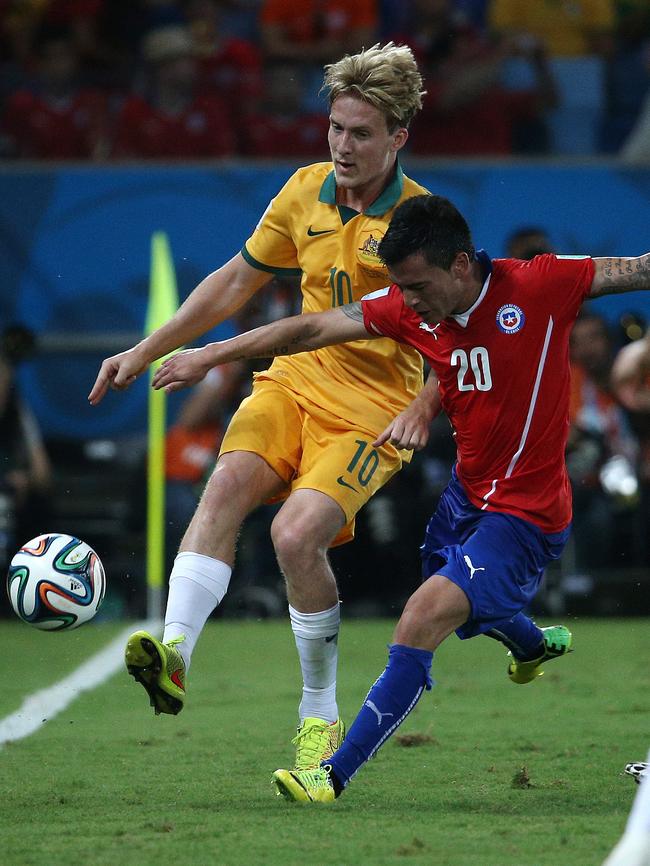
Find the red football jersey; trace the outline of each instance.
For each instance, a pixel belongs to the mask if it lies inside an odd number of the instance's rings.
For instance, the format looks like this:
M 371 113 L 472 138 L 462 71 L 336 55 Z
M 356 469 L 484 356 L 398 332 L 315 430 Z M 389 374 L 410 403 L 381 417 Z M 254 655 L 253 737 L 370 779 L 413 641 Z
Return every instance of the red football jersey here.
M 442 405 L 455 431 L 458 475 L 471 502 L 478 508 L 509 513 L 538 525 L 546 534 L 563 530 L 571 520 L 571 492 L 564 456 L 569 426 L 569 335 L 580 307 L 590 290 L 595 268 L 590 257 L 565 257 L 545 254 L 528 261 L 509 259 L 491 260 L 482 251 L 477 254 L 486 276 L 479 298 L 469 310 L 431 327 L 405 305 L 397 285 L 364 297 L 362 304 L 366 329 L 416 347 L 438 376 Z

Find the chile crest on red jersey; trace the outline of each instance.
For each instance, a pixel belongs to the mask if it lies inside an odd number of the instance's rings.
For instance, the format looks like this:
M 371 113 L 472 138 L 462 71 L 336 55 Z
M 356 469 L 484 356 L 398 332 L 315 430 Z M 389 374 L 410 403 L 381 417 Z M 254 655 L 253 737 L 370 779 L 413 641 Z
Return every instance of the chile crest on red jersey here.
M 500 307 L 497 313 L 496 320 L 499 328 L 503 333 L 512 334 L 519 332 L 524 327 L 526 320 L 525 314 L 519 306 L 512 304 L 507 304 Z

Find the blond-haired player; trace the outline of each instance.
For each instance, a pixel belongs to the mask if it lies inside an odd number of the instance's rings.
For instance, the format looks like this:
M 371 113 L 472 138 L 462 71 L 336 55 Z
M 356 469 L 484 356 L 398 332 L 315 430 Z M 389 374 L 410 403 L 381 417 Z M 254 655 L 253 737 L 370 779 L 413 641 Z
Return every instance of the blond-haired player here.
M 224 438 L 217 464 L 182 542 L 171 573 L 162 643 L 143 631 L 130 636 L 126 650 L 127 669 L 146 689 L 156 713 L 178 713 L 184 705 L 186 675 L 195 643 L 207 619 L 227 591 L 234 560 L 237 534 L 245 517 L 259 505 L 273 499 L 285 499 L 270 527 L 274 548 L 286 582 L 290 616 L 303 676 L 295 767 L 316 767 L 339 746 L 345 733 L 336 702 L 337 639 L 340 619 L 338 590 L 327 556 L 328 548 L 352 538 L 356 512 L 409 458 L 411 449 L 424 446 L 432 413 L 433 380 L 422 389 L 422 363 L 416 351 L 389 340 L 360 341 L 275 360 L 269 369 L 256 376 L 252 393 L 239 407 Z M 402 174 L 397 155 L 408 139 L 408 124 L 421 105 L 422 81 L 410 48 L 387 43 L 344 58 L 325 68 L 324 87 L 330 102 L 329 144 L 332 161 L 299 168 L 269 205 L 241 252 L 203 280 L 169 321 L 130 350 L 104 360 L 88 400 L 96 405 L 110 388 L 125 389 L 154 361 L 226 319 L 268 281 L 270 274 L 301 274 L 302 312 L 321 311 L 353 302 L 388 283 L 387 273 L 376 252 L 397 204 L 426 190 Z

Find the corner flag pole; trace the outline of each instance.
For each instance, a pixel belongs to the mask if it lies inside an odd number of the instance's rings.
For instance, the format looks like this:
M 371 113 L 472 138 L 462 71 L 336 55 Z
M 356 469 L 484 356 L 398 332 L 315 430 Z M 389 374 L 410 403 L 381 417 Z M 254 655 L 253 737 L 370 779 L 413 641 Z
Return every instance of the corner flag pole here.
M 163 597 L 165 558 L 165 446 L 166 424 L 166 396 L 164 391 L 149 388 L 148 397 L 147 535 L 146 557 L 147 603 L 147 619 L 161 621 L 163 616 Z M 147 336 L 173 316 L 178 307 L 178 298 L 175 271 L 167 236 L 164 232 L 158 231 L 151 236 L 151 250 L 149 294 L 145 330 Z M 150 366 L 150 380 L 161 363 L 162 358 Z

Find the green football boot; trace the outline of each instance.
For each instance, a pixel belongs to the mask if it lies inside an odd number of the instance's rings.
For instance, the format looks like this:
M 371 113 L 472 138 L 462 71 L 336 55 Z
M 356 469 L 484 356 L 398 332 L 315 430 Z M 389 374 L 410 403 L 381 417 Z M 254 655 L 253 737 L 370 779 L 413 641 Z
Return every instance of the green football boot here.
M 306 770 L 319 768 L 322 764 L 327 762 L 342 743 L 345 735 L 345 726 L 340 718 L 334 724 L 318 718 L 308 717 L 302 722 L 292 743 L 296 746 L 296 757 L 294 770 Z
M 326 766 L 308 770 L 292 770 L 280 769 L 276 770 L 272 777 L 272 782 L 276 789 L 276 795 L 285 797 L 289 801 L 304 803 L 312 802 L 329 803 L 334 801 L 336 797 L 335 791 Z
M 186 638 L 181 636 L 163 644 L 146 631 L 137 631 L 129 637 L 125 651 L 125 661 L 128 672 L 144 687 L 148 694 L 156 715 L 161 713 L 177 715 L 183 709 L 185 698 L 185 679 L 186 667 L 183 659 L 175 646 Z
M 541 665 L 548 661 L 562 656 L 573 651 L 572 644 L 572 635 L 568 628 L 561 625 L 557 625 L 541 629 L 544 638 L 545 652 L 536 659 L 525 661 L 518 661 L 510 651 L 508 655 L 512 660 L 508 666 L 508 675 L 511 681 L 518 684 L 526 684 L 543 675 L 545 671 L 541 670 Z

